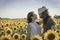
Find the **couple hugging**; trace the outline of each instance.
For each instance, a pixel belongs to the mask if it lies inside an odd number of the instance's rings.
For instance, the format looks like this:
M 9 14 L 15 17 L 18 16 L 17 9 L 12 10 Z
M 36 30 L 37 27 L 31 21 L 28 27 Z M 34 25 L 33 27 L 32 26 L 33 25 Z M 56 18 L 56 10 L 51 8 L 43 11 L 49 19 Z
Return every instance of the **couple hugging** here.
M 52 19 L 51 16 L 50 16 L 47 8 L 43 6 L 44 7 L 39 8 L 38 11 L 39 18 L 43 20 L 39 22 L 39 24 L 34 21 L 37 19 L 37 15 L 33 12 L 29 12 L 27 16 L 28 25 L 27 26 L 27 33 L 28 31 L 27 36 L 27 40 L 30 40 L 30 37 L 37 35 L 41 35 L 40 36 L 46 32 L 48 30 L 56 30 L 55 23 Z M 42 34 L 42 29 L 40 25 L 42 22 L 43 24 L 43 32 Z

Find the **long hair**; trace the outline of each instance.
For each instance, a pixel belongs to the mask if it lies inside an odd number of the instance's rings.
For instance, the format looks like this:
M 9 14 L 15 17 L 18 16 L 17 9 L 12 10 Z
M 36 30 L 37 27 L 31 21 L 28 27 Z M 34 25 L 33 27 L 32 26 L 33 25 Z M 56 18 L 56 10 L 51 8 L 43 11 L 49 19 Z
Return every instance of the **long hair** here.
M 32 22 L 32 18 L 30 17 L 33 17 L 33 12 L 29 12 L 27 16 L 27 19 L 28 23 Z

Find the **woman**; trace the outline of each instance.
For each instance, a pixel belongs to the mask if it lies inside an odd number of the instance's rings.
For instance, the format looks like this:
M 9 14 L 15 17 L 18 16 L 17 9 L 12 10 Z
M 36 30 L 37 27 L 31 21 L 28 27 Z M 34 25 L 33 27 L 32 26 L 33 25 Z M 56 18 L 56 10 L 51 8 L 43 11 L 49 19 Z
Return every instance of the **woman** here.
M 35 12 L 29 12 L 27 16 L 28 25 L 27 29 L 28 33 L 27 36 L 27 40 L 30 40 L 31 37 L 37 35 L 41 35 L 41 29 L 40 25 L 35 22 L 35 21 L 37 18 L 36 14 L 33 13 Z

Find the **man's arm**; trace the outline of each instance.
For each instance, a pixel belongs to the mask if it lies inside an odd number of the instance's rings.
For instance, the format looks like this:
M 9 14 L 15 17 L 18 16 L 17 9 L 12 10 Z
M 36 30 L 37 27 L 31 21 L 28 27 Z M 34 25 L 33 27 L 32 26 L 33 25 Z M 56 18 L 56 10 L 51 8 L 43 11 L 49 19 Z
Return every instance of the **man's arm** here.
M 51 29 L 52 29 L 56 30 L 55 23 L 53 20 L 54 19 L 49 19 L 47 25 L 51 27 Z

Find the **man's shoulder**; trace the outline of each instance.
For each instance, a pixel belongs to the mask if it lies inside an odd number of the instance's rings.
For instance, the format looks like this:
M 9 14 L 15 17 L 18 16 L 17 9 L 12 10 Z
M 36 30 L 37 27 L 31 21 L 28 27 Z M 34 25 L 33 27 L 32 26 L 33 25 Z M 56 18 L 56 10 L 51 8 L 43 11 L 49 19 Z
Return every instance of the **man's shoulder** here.
M 49 18 L 47 23 L 55 24 L 54 20 L 51 18 Z
M 48 22 L 53 22 L 54 20 L 52 18 L 48 18 Z

